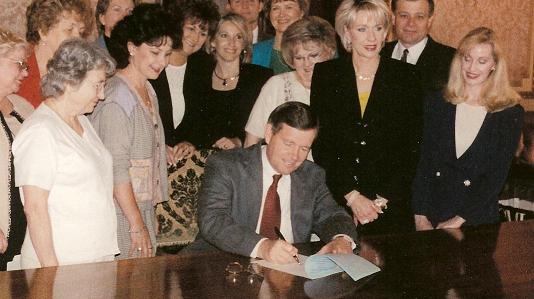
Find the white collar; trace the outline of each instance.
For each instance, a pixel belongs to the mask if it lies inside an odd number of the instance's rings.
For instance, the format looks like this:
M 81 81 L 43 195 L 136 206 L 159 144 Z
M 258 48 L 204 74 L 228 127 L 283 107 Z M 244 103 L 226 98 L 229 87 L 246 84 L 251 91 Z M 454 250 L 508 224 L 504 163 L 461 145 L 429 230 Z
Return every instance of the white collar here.
M 273 175 L 278 174 L 279 174 L 272 166 L 269 161 L 266 152 L 267 147 L 268 146 L 264 145 L 261 147 L 262 157 L 262 171 L 264 176 L 272 177 Z
M 416 44 L 408 48 L 405 47 L 402 43 L 403 42 L 398 41 L 396 46 L 394 50 L 395 56 L 394 58 L 400 59 L 404 50 L 404 49 L 408 49 L 409 53 L 407 58 L 407 62 L 415 65 L 417 62 L 424 49 L 425 48 L 428 41 L 428 36 L 426 36 L 426 37 Z

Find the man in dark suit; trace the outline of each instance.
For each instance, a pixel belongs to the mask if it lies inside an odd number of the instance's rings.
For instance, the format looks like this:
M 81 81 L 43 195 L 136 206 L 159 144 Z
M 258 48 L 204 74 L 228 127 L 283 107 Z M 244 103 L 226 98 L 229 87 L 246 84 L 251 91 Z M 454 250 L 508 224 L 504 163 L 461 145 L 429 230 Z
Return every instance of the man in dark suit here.
M 222 250 L 246 256 L 257 257 L 277 263 L 293 263 L 297 250 L 291 243 L 309 242 L 312 233 L 316 233 L 326 244 L 319 253 L 350 253 L 355 247 L 356 230 L 352 219 L 343 208 L 336 204 L 326 185 L 324 170 L 306 159 L 312 144 L 317 134 L 318 122 L 308 105 L 296 102 L 287 102 L 274 110 L 270 116 L 265 133 L 266 146 L 258 145 L 249 148 L 220 152 L 211 156 L 208 160 L 202 185 L 199 195 L 199 225 L 201 234 L 192 245 L 194 250 L 210 244 Z M 281 233 L 287 241 L 280 240 L 275 233 L 275 227 L 279 227 Z
M 393 19 L 395 34 L 398 40 L 386 43 L 382 51 L 382 55 L 407 62 L 416 65 L 421 73 L 422 82 L 422 86 L 425 91 L 440 89 L 446 85 L 448 78 L 450 65 L 455 52 L 454 48 L 439 43 L 433 40 L 428 34 L 433 20 L 434 4 L 434 0 L 391 0 L 391 7 L 394 14 Z

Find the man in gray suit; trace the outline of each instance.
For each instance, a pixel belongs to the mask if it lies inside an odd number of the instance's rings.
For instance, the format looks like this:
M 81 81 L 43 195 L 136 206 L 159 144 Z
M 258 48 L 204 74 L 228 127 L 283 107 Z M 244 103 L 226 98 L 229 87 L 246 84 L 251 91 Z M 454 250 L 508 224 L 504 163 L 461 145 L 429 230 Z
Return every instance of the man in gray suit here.
M 274 110 L 270 116 L 265 134 L 266 146 L 258 145 L 248 148 L 220 152 L 211 156 L 208 160 L 201 189 L 199 195 L 199 217 L 200 235 L 192 246 L 198 248 L 200 243 L 205 246 L 206 242 L 222 250 L 246 256 L 257 257 L 276 263 L 288 263 L 295 262 L 296 248 L 290 244 L 309 242 L 312 233 L 316 233 L 326 244 L 319 253 L 351 253 L 355 246 L 356 230 L 352 219 L 343 208 L 334 201 L 326 185 L 324 170 L 306 159 L 318 131 L 318 122 L 308 105 L 296 102 L 287 102 Z M 275 227 L 279 228 L 286 241 L 276 238 Z M 273 224 L 272 220 L 273 210 L 278 218 Z M 278 206 L 272 204 L 272 198 L 276 198 Z

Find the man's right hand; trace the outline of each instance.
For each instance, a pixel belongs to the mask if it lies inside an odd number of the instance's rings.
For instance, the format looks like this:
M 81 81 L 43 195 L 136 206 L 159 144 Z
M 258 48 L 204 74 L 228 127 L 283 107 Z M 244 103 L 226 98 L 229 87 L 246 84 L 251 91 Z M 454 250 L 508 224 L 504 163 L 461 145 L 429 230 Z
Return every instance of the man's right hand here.
M 280 264 L 295 263 L 296 261 L 294 257 L 298 253 L 298 249 L 293 246 L 287 242 L 282 240 L 274 240 L 268 239 L 261 242 L 258 252 L 258 257 L 273 263 Z

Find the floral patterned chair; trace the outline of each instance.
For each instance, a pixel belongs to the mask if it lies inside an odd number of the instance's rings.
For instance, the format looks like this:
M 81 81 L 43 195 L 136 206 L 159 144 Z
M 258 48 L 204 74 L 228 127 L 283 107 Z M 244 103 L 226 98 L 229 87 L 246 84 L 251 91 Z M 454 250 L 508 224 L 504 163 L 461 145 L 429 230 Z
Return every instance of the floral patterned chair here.
M 197 150 L 190 159 L 180 161 L 175 165 L 171 165 L 168 169 L 169 200 L 159 204 L 155 207 L 156 217 L 158 226 L 157 231 L 157 241 L 158 247 L 178 246 L 180 248 L 192 242 L 195 238 L 199 231 L 197 220 L 197 205 L 198 193 L 204 171 L 205 164 L 208 157 L 214 150 L 209 149 L 204 150 Z

